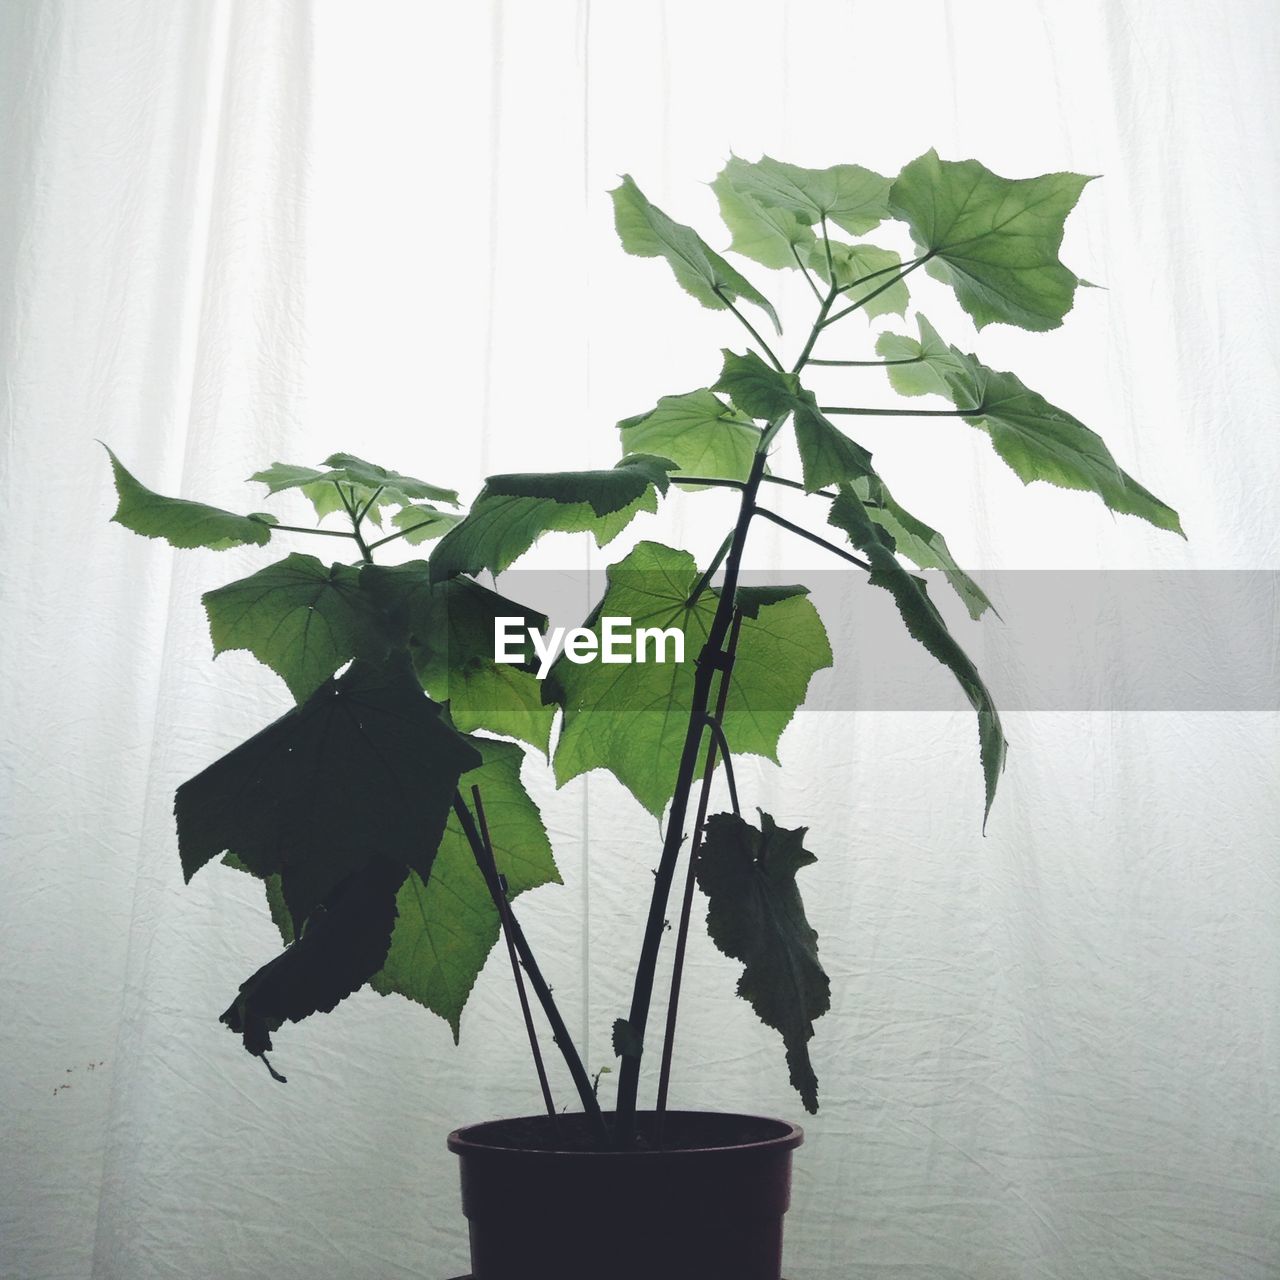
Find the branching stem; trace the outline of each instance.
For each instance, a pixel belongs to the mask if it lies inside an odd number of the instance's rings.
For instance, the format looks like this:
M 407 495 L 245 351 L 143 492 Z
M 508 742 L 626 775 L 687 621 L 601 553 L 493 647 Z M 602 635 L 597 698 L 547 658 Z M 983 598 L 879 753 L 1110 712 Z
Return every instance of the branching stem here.
M 758 514 L 776 524 L 822 547 L 836 555 L 870 572 L 872 565 L 840 547 L 769 510 L 757 507 Z
M 784 372 L 784 367 L 769 345 L 755 327 L 735 305 L 729 297 L 719 286 L 715 286 L 714 291 L 716 295 L 737 318 L 744 326 L 759 345 L 770 361 L 779 372 Z

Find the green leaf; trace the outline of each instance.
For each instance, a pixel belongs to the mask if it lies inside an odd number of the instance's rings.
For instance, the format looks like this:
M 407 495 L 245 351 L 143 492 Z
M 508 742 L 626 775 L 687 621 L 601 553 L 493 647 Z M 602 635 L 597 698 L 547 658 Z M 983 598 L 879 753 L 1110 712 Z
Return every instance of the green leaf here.
M 616 1018 L 612 1027 L 612 1045 L 614 1052 L 618 1057 L 640 1059 L 643 1054 L 643 1037 L 626 1018 Z
M 317 687 L 357 654 L 375 658 L 387 652 L 387 637 L 379 611 L 359 588 L 359 571 L 344 564 L 326 566 L 314 557 L 295 553 L 255 574 L 204 594 L 203 601 L 208 616 L 215 655 L 234 649 L 245 649 L 284 680 L 296 701 L 303 702 Z
M 545 532 L 591 532 L 602 547 L 619 534 L 640 511 L 656 511 L 659 493 L 666 494 L 673 462 L 645 455 L 633 455 L 610 470 L 502 475 L 489 477 L 466 518 L 441 539 L 430 560 L 432 581 L 438 581 L 461 574 L 475 574 L 487 569 L 496 574 L 505 570 Z
M 823 169 L 807 169 L 774 160 L 766 155 L 754 164 L 735 156 L 727 163 L 720 176 L 740 199 L 751 201 L 763 209 L 781 209 L 793 215 L 799 222 L 811 225 L 820 223 L 824 218 L 852 234 L 861 235 L 873 228 L 888 215 L 889 180 L 858 165 L 838 165 Z
M 675 629 L 684 636 L 684 662 L 674 662 L 675 641 L 665 643 L 666 662 L 654 662 L 655 645 L 646 646 L 647 662 L 574 664 L 563 654 L 552 669 L 565 716 L 553 763 L 559 785 L 594 768 L 608 768 L 652 814 L 660 815 L 671 797 L 683 744 L 697 656 L 707 638 L 716 603 L 714 593 L 704 592 L 691 607 L 686 601 L 699 576 L 694 559 L 685 552 L 643 541 L 624 559 L 609 568 L 606 594 L 587 625 L 600 637 L 604 618 L 630 618 L 634 628 Z M 813 673 L 832 664 L 830 647 L 815 608 L 803 594 L 790 594 L 770 601 L 760 596 L 750 602 L 754 611 L 742 624 L 723 728 L 732 751 L 775 759 L 779 738 L 805 696 Z
M 709 899 L 707 925 L 710 938 L 724 954 L 745 964 L 736 992 L 750 1004 L 764 1024 L 782 1033 L 791 1080 L 809 1113 L 818 1111 L 817 1081 L 808 1052 L 814 1021 L 830 1008 L 830 984 L 818 957 L 817 935 L 808 922 L 796 882 L 797 871 L 817 860 L 802 844 L 807 828 L 789 830 L 778 827 L 769 815 L 760 810 L 761 825 L 759 829 L 734 814 L 717 814 L 708 819 L 696 871 L 698 884 Z
M 868 451 L 838 430 L 819 410 L 815 396 L 801 385 L 796 374 L 776 371 L 753 352 L 741 356 L 725 349 L 722 375 L 712 390 L 726 392 L 740 410 L 754 418 L 775 421 L 791 412 L 802 465 L 803 483 L 809 492 L 869 473 L 871 456 Z
M 319 518 L 345 509 L 337 487 L 343 485 L 359 510 L 369 505 L 368 518 L 379 524 L 383 508 L 407 505 L 416 500 L 429 500 L 458 506 L 458 492 L 383 468 L 347 453 L 335 453 L 323 462 L 324 470 L 277 462 L 250 477 L 252 481 L 263 483 L 271 494 L 298 487 L 313 504 Z
M 1006 742 L 997 710 L 974 665 L 952 637 L 943 619 L 929 596 L 925 582 L 909 573 L 896 559 L 893 539 L 874 521 L 866 506 L 851 487 L 843 485 L 830 510 L 829 523 L 845 532 L 855 548 L 867 556 L 873 567 L 868 581 L 890 592 L 910 635 L 953 673 L 977 714 L 981 762 L 985 786 L 984 824 L 993 802 L 998 779 L 1004 767 Z
M 742 300 L 757 306 L 766 312 L 778 333 L 782 331 L 776 313 L 770 302 L 733 267 L 711 249 L 692 228 L 675 222 L 649 202 L 629 175 L 624 175 L 619 186 L 611 191 L 617 231 L 625 250 L 635 256 L 664 258 L 671 267 L 679 284 L 703 305 L 711 309 L 726 309 L 730 301 Z
M 987 609 L 994 609 L 989 599 L 973 579 L 957 565 L 942 535 L 901 507 L 878 476 L 873 475 L 852 481 L 852 488 L 866 508 L 868 517 L 883 529 L 892 538 L 896 551 L 921 569 L 940 569 L 964 603 L 971 617 L 977 620 Z
M 930 255 L 929 274 L 949 284 L 979 329 L 992 322 L 1004 322 L 1037 332 L 1057 328 L 1073 304 L 1078 278 L 1058 260 L 1066 220 L 1090 177 L 1072 173 L 1056 173 L 1019 181 L 1001 178 L 976 161 L 947 162 L 931 150 L 907 165 L 892 186 L 888 203 L 893 216 L 907 222 L 920 253 Z
M 442 536 L 465 517 L 462 513 L 444 512 L 429 504 L 412 504 L 404 507 L 393 516 L 391 522 L 394 527 L 402 531 L 404 541 L 412 545 L 418 545 Z
M 940 390 L 958 407 L 979 410 L 963 420 L 988 432 L 998 454 L 1026 484 L 1039 479 L 1067 489 L 1092 491 L 1113 511 L 1138 516 L 1160 528 L 1183 534 L 1178 514 L 1120 468 L 1099 435 L 1025 386 L 1014 374 L 990 369 L 971 355 L 943 343 L 927 320 L 919 316 L 920 343 L 898 336 L 884 350 L 913 351 L 923 356 L 921 365 L 891 366 L 888 371 L 895 385 L 919 388 L 909 394 Z
M 843 289 L 875 273 L 876 279 L 867 281 L 865 290 L 851 291 L 850 298 L 856 298 L 861 292 L 869 294 L 890 279 L 893 269 L 901 267 L 901 256 L 894 251 L 870 244 L 848 244 L 833 242 L 831 246 L 833 271 L 828 271 L 825 251 L 821 242 L 811 246 L 808 253 L 808 264 L 829 286 L 833 279 Z M 905 280 L 899 280 L 862 306 L 861 311 L 869 319 L 888 314 L 904 315 L 909 301 L 908 289 Z
M 398 993 L 425 1006 L 446 1020 L 458 1040 L 461 1014 L 480 971 L 500 934 L 498 914 L 455 815 L 450 815 L 428 881 L 411 872 L 399 892 L 397 918 L 385 964 L 370 984 L 381 994 Z M 470 804 L 472 785 L 479 787 L 498 871 L 506 878 L 509 898 L 543 884 L 561 882 L 538 808 L 519 779 L 523 753 L 515 744 L 480 738 L 468 739 L 484 762 L 461 778 L 458 789 Z
M 731 161 L 710 185 L 717 196 L 722 219 L 733 236 L 729 249 L 773 269 L 797 267 L 797 256 L 802 263 L 815 239 L 813 228 L 787 209 L 762 205 L 753 198 L 737 193 L 730 180 L 730 170 L 735 161 Z
M 216 550 L 247 544 L 265 545 L 269 541 L 275 518 L 264 514 L 242 516 L 198 502 L 161 496 L 143 486 L 123 465 L 111 449 L 104 445 L 112 465 L 118 498 L 118 506 L 111 520 L 145 537 L 161 538 L 178 548 L 186 549 L 200 547 Z
M 181 861 L 188 881 L 208 860 L 230 850 L 260 878 L 278 873 L 296 931 L 337 886 L 379 854 L 428 876 L 460 774 L 479 765 L 479 755 L 439 716 L 439 708 L 422 691 L 405 656 L 395 655 L 382 664 L 356 662 L 340 679 L 327 681 L 308 699 L 180 787 L 175 804 Z
M 882 333 L 876 343 L 876 353 L 888 360 L 913 360 L 911 364 L 886 365 L 886 372 L 893 389 L 903 396 L 941 395 L 951 399 L 951 388 L 948 380 L 952 375 L 972 372 L 969 359 L 943 341 L 927 318 L 917 312 L 916 320 L 920 336 L 919 340 L 888 332 Z M 971 399 L 966 406 L 972 406 L 977 402 Z
M 748 417 L 724 402 L 711 391 L 704 389 L 681 395 L 662 397 L 655 408 L 647 413 L 626 419 L 618 424 L 624 454 L 647 453 L 671 459 L 680 472 L 711 478 L 724 478 L 746 481 L 761 434 Z
M 495 663 L 495 621 L 499 618 L 519 618 L 522 630 L 546 628 L 548 618 L 465 577 L 432 584 L 427 562 L 417 561 L 393 567 L 370 565 L 361 569 L 360 584 L 387 617 L 390 630 L 407 644 L 420 682 L 434 700 L 449 703 L 450 719 L 464 733 L 480 729 L 517 738 L 547 752 L 556 707 L 544 704 L 532 648 L 526 639 L 522 649 L 524 660 L 519 666 Z

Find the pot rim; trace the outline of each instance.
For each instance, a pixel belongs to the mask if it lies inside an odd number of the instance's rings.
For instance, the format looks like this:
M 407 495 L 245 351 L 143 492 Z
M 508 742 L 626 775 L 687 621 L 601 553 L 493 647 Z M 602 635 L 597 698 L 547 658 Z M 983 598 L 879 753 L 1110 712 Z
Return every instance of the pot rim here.
M 625 1151 L 603 1150 L 568 1150 L 500 1145 L 480 1140 L 483 1131 L 493 1126 L 519 1121 L 547 1121 L 547 1115 L 496 1118 L 456 1128 L 447 1137 L 447 1148 L 458 1155 L 479 1153 L 496 1154 L 518 1158 L 575 1158 L 589 1160 L 697 1157 L 716 1152 L 778 1151 L 795 1149 L 805 1140 L 802 1126 L 781 1118 L 747 1113 L 708 1111 L 668 1110 L 667 1119 L 683 1116 L 714 1116 L 732 1121 L 753 1121 L 781 1127 L 782 1131 L 769 1138 L 711 1146 L 670 1149 L 645 1149 Z M 655 1114 L 641 1111 L 640 1116 Z

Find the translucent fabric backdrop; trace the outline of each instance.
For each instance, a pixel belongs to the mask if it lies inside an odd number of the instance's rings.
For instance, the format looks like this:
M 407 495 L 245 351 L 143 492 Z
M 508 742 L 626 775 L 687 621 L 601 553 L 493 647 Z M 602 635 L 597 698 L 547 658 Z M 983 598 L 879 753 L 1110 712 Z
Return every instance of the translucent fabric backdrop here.
M 365 993 L 277 1039 L 289 1086 L 276 1086 L 216 1021 L 237 985 L 276 945 L 255 884 L 219 868 L 182 887 L 170 811 L 174 787 L 287 706 L 286 691 L 242 653 L 211 661 L 199 593 L 263 563 L 256 551 L 176 553 L 106 523 L 114 506 L 101 437 L 153 488 L 249 510 L 261 505 L 240 480 L 275 459 L 313 463 L 339 447 L 474 492 L 486 471 L 611 464 L 615 421 L 714 377 L 720 346 L 742 342 L 731 318 L 699 309 L 658 265 L 622 255 L 605 192 L 625 170 L 677 218 L 714 228 L 710 180 L 730 151 L 820 165 L 852 160 L 889 173 L 929 146 L 1016 177 L 1064 168 L 1099 174 L 1070 222 L 1063 258 L 1093 282 L 1061 330 L 1044 337 L 993 326 L 976 348 L 1103 432 L 1122 464 L 1183 513 L 1186 544 L 1077 495 L 1018 483 L 978 434 L 953 421 L 876 424 L 863 434 L 901 499 L 942 529 L 971 569 L 1280 569 L 1276 247 L 1279 18 L 1265 0 L 927 3 L 301 3 L 11 2 L 0 6 L 0 94 L 6 106 L 0 220 L 3 473 L 0 477 L 0 722 L 3 726 L 0 1273 L 18 1278 L 444 1277 L 466 1269 L 465 1232 L 445 1133 L 458 1123 L 538 1109 L 508 978 L 496 963 L 481 976 L 456 1049 L 445 1024 L 403 1000 Z M 1264 698 L 1255 710 L 1013 712 L 1010 763 L 985 839 L 972 719 L 954 710 L 803 714 L 786 733 L 783 763 L 742 769 L 743 799 L 811 832 L 806 888 L 835 993 L 813 1048 L 824 1100 L 797 1161 L 786 1270 L 794 1280 L 1260 1279 L 1280 1274 L 1280 902 L 1276 712 Z M 566 884 L 525 898 L 523 916 L 594 1069 L 608 1063 L 658 830 L 605 774 L 554 791 L 535 760 L 526 775 L 544 805 Z M 694 936 L 675 1085 L 678 1104 L 799 1115 L 775 1039 L 732 994 L 736 969 Z M 705 556 L 726 504 L 678 496 L 633 534 L 676 533 Z M 825 562 L 767 527 L 752 535 L 751 564 L 790 571 Z M 575 570 L 612 559 L 557 535 L 536 563 Z M 930 314 L 964 345 L 974 335 L 941 287 L 924 282 Z M 1255 625 L 1235 642 L 1276 662 L 1275 627 Z

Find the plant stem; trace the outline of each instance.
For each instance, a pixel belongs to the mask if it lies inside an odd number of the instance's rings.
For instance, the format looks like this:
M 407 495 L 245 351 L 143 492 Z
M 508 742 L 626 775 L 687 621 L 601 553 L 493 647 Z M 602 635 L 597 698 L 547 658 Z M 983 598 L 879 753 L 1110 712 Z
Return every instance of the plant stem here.
M 373 493 L 365 505 L 360 511 L 357 517 L 357 524 L 361 523 L 366 517 L 379 496 L 383 491 L 385 487 L 380 485 Z
M 707 568 L 695 584 L 685 602 L 685 608 L 692 608 L 697 601 L 724 559 L 732 544 L 733 536 L 731 532 L 725 539 L 711 561 Z
M 769 345 L 746 317 L 734 304 L 723 290 L 716 286 L 712 290 L 744 326 L 762 349 L 776 369 L 780 372 L 784 372 L 784 367 Z
M 839 293 L 839 287 L 833 282 L 823 302 L 805 345 L 792 370 L 793 373 L 799 373 L 808 361 L 811 352 L 822 329 L 827 322 L 829 311 Z
M 355 536 L 349 531 L 312 528 L 282 524 L 266 524 L 272 530 L 297 532 L 305 534 L 312 534 L 322 536 L 330 536 L 351 539 Z
M 660 1150 L 663 1146 L 663 1135 L 672 1064 L 680 994 L 696 876 L 696 863 L 701 846 L 719 742 L 713 737 L 707 748 L 677 932 L 656 1105 L 656 1143 Z M 735 608 L 717 698 L 715 718 L 718 723 L 724 716 L 741 623 L 741 612 Z
M 797 266 L 800 270 L 818 302 L 822 302 L 822 294 L 813 279 L 808 269 L 801 260 L 796 247 L 794 243 L 790 247 Z M 830 270 L 830 262 L 828 264 Z
M 810 359 L 808 363 L 815 366 L 850 367 L 885 367 L 921 363 L 924 358 L 922 354 L 914 357 L 882 360 L 856 360 Z
M 867 571 L 872 571 L 872 565 L 838 546 L 769 510 L 757 507 L 758 514 L 776 524 L 820 546 L 836 555 L 857 565 Z
M 829 280 L 833 288 L 836 282 L 828 226 L 826 216 L 824 213 L 821 218 L 821 227 Z
M 353 528 L 352 535 L 356 541 L 364 563 L 373 563 L 371 550 L 360 533 L 360 518 L 357 514 L 354 502 L 354 495 L 349 497 L 340 484 L 335 481 L 335 486 L 345 509 L 352 523 Z
M 684 833 L 684 826 L 715 673 L 724 664 L 724 645 L 734 611 L 734 600 L 745 543 L 755 505 L 755 499 L 767 459 L 762 448 L 755 455 L 726 561 L 724 582 L 705 645 L 697 660 L 689 719 L 669 813 L 662 854 L 657 869 L 636 976 L 628 1022 L 636 1040 L 642 1042 L 648 1018 L 657 961 L 666 922 L 666 906 Z M 624 1055 L 621 1060 L 614 1144 L 623 1151 L 634 1144 L 636 1109 L 641 1059 L 640 1055 Z
M 474 784 L 471 789 L 476 818 L 485 854 L 484 861 L 480 868 L 499 916 L 500 926 L 505 940 L 514 981 L 546 1110 L 551 1119 L 553 1135 L 559 1132 L 558 1117 L 549 1084 L 510 927 L 511 912 L 507 897 L 505 880 L 498 871 L 479 786 Z
M 927 254 L 904 268 L 899 274 L 862 297 L 852 304 L 834 315 L 826 317 L 821 323 L 824 327 L 837 321 L 847 315 L 857 310 L 903 279 L 927 261 L 931 255 Z
M 744 482 L 731 479 L 681 475 L 677 474 L 671 478 L 675 484 L 686 484 L 702 486 L 732 488 L 740 491 L 746 487 Z
M 786 487 L 801 491 L 811 495 L 834 499 L 838 494 L 834 491 L 823 489 L 809 491 L 802 482 L 787 478 L 768 474 L 763 477 L 764 482 Z
M 881 268 L 857 278 L 840 287 L 839 292 L 847 292 L 868 281 L 892 272 L 914 267 L 923 259 L 918 259 L 906 264 L 900 262 Z
M 713 740 L 718 746 L 723 759 L 732 810 L 735 816 L 741 816 L 741 812 L 730 750 L 721 722 L 716 716 L 707 715 L 707 725 L 711 732 Z
M 961 409 L 941 410 L 820 406 L 820 411 L 827 414 L 866 416 L 942 417 L 967 417 L 980 415 L 983 411 L 983 406 Z
M 515 915 L 508 905 L 508 916 L 512 942 L 551 1028 L 554 1040 L 569 1070 L 580 1099 L 603 1150 L 609 1145 L 609 1134 L 589 1077 L 584 1068 L 580 1057 Z M 474 855 L 479 862 L 484 856 L 484 847 L 470 812 L 460 794 L 454 794 L 453 808 Z
M 427 520 L 400 530 L 368 544 L 370 551 L 409 534 L 417 530 L 432 525 L 433 521 Z

